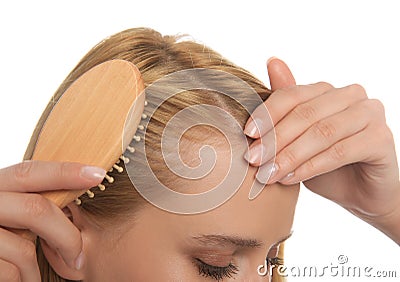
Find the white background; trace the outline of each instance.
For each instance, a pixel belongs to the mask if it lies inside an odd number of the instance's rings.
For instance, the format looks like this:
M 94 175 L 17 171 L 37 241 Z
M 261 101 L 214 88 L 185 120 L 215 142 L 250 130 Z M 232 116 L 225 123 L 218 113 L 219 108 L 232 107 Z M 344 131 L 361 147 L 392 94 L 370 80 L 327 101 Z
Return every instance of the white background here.
M 165 34 L 188 33 L 195 39 L 206 44 L 236 63 L 248 69 L 268 84 L 265 63 L 268 57 L 275 56 L 282 58 L 290 65 L 299 85 L 325 80 L 338 87 L 353 83 L 360 83 L 365 87 L 370 96 L 382 100 L 386 108 L 388 122 L 392 129 L 398 148 L 400 143 L 398 83 L 400 59 L 400 19 L 397 1 L 203 1 L 113 1 L 96 1 L 2 1 L 0 5 L 0 59 L 1 127 L 0 168 L 20 161 L 37 120 L 54 91 L 83 55 L 93 46 L 107 36 L 128 28 L 142 26 L 151 27 Z M 359 220 L 336 205 L 309 192 L 302 186 L 294 227 L 294 234 L 287 244 L 287 265 L 337 265 L 337 257 L 342 254 L 348 256 L 350 266 L 369 266 L 384 270 L 393 270 L 400 257 L 399 247 L 378 231 Z M 374 279 L 336 278 L 335 281 L 397 281 L 389 278 Z M 327 275 L 316 279 L 304 279 L 292 278 L 288 281 L 334 281 Z M 398 273 L 400 277 L 400 267 L 396 266 Z

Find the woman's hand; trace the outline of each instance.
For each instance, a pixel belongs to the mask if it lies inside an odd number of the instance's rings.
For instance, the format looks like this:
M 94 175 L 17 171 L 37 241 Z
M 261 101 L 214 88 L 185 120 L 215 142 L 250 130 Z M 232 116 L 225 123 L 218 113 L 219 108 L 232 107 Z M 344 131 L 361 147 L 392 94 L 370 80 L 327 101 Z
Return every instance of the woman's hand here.
M 260 166 L 257 176 L 258 181 L 270 184 L 276 182 L 288 185 L 302 181 L 308 189 L 339 204 L 354 214 L 378 228 L 400 244 L 400 190 L 399 171 L 392 134 L 386 123 L 384 108 L 380 101 L 368 98 L 364 89 L 358 85 L 336 88 L 324 82 L 296 87 L 294 78 L 286 64 L 277 58 L 269 60 L 268 69 L 273 92 L 267 100 L 254 111 L 245 128 L 245 134 L 256 139 L 250 147 L 249 154 L 245 157 L 252 165 Z M 265 116 L 264 106 L 269 110 L 275 130 L 268 125 L 269 117 Z M 276 156 L 274 164 L 275 151 L 268 148 L 275 141 L 276 136 Z M 271 168 L 273 172 L 269 179 Z
M 104 170 L 75 163 L 64 163 L 33 161 L 26 161 L 0 170 L 0 281 L 41 281 L 36 256 L 36 251 L 34 243 L 22 238 L 8 230 L 8 228 L 29 229 L 40 237 L 60 255 L 69 266 L 76 268 L 80 268 L 84 259 L 81 255 L 82 243 L 80 232 L 56 205 L 38 194 L 29 192 L 36 192 L 66 189 L 87 189 L 96 185 L 101 182 L 105 174 Z

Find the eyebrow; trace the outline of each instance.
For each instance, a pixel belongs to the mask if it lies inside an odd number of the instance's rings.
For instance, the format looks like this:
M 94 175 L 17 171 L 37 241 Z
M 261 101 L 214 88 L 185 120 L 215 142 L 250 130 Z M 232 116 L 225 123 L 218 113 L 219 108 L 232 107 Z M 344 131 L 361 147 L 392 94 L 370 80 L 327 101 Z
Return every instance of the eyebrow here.
M 253 238 L 245 238 L 238 236 L 232 236 L 213 234 L 203 234 L 205 235 L 193 236 L 192 238 L 197 241 L 201 244 L 206 246 L 215 245 L 219 245 L 226 246 L 230 245 L 245 248 L 258 248 L 263 246 L 265 244 L 261 241 Z M 275 243 L 274 242 L 273 246 L 278 245 L 288 239 L 292 235 L 292 231 L 291 233 L 280 239 Z

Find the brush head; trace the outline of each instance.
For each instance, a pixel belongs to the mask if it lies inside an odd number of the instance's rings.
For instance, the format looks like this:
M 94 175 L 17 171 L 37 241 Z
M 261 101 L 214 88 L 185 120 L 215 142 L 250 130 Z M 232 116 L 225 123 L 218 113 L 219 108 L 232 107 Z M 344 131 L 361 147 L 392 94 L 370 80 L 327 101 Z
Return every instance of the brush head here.
M 111 60 L 96 66 L 85 73 L 69 87 L 54 106 L 43 126 L 40 133 L 33 153 L 32 160 L 71 162 L 77 162 L 100 167 L 106 170 L 110 169 L 123 153 L 133 137 L 139 124 L 143 111 L 145 99 L 143 82 L 139 71 L 136 66 L 125 60 Z M 79 196 L 85 191 L 56 191 L 54 192 L 46 192 L 42 194 L 62 208 Z

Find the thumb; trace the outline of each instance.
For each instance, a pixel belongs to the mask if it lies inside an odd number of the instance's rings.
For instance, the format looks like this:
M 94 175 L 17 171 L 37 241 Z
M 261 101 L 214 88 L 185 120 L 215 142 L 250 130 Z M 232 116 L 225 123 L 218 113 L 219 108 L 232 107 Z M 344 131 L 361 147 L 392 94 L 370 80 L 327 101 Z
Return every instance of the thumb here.
M 274 91 L 280 88 L 285 88 L 296 85 L 296 82 L 293 75 L 290 70 L 286 63 L 279 59 L 275 57 L 272 57 L 268 60 L 267 65 L 268 73 L 270 81 L 271 86 L 271 90 Z

